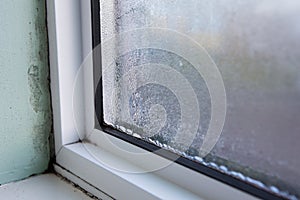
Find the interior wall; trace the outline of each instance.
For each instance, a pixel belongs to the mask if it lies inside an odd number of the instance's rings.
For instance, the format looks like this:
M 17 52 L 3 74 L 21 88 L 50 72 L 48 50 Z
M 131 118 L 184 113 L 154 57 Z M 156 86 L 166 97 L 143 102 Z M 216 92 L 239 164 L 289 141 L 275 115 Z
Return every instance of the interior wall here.
M 22 179 L 34 174 L 41 173 L 47 169 L 49 161 L 49 137 L 52 125 L 49 86 L 47 37 L 45 0 L 0 0 L 0 7 L 0 96 L 0 184 Z

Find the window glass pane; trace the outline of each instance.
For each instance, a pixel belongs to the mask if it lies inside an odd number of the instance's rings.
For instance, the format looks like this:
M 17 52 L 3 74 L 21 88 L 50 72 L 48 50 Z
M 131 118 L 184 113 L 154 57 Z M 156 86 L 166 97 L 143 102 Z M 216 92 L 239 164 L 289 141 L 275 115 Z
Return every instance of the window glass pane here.
M 300 195 L 300 161 L 299 157 L 300 149 L 300 65 L 300 2 L 296 0 L 246 0 L 242 1 L 188 0 L 102 0 L 101 5 L 101 22 L 103 65 L 104 122 L 128 134 L 133 134 L 147 141 L 171 150 L 192 159 L 205 156 L 204 161 L 224 172 L 275 192 L 282 191 L 294 195 Z

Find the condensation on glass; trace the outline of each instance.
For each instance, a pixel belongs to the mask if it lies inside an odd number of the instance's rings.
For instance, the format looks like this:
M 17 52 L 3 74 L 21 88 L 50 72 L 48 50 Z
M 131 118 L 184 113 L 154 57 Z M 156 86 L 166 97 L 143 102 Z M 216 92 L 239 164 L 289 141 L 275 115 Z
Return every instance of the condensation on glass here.
M 104 55 L 110 57 L 114 61 L 103 68 L 104 104 L 104 120 L 106 124 L 119 128 L 128 134 L 134 134 L 148 141 L 152 141 L 174 150 L 191 159 L 196 158 L 204 163 L 237 177 L 269 188 L 274 192 L 281 192 L 291 198 L 295 198 L 300 195 L 300 144 L 300 22 L 300 2 L 296 0 L 247 0 L 243 1 L 189 0 L 102 0 L 101 5 L 101 18 L 102 50 Z M 211 91 L 205 78 L 191 60 L 204 59 L 197 51 L 190 52 L 190 56 L 180 56 L 177 52 L 185 48 L 191 41 L 207 52 L 207 56 L 218 67 L 226 92 L 226 116 L 221 135 L 213 149 L 203 160 L 199 158 L 201 146 L 209 128 L 209 124 L 214 120 Z M 187 38 L 187 41 L 176 41 L 176 36 Z M 178 132 L 186 130 L 186 135 L 178 137 Z

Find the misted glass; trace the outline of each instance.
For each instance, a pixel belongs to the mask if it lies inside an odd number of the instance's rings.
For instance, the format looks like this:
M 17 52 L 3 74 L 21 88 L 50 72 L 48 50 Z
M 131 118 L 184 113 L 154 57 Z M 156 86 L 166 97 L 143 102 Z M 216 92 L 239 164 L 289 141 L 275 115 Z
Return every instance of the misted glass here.
M 191 159 L 203 163 L 262 188 L 289 198 L 295 198 L 300 195 L 300 144 L 300 7 L 300 2 L 296 0 L 246 0 L 242 1 L 190 0 L 101 0 L 101 33 L 103 58 L 104 62 L 103 73 L 104 122 L 128 134 L 138 137 Z M 213 148 L 201 161 L 202 147 L 211 123 L 222 128 Z M 226 114 L 222 108 L 223 102 L 226 107 Z M 221 114 L 225 116 L 223 125 Z

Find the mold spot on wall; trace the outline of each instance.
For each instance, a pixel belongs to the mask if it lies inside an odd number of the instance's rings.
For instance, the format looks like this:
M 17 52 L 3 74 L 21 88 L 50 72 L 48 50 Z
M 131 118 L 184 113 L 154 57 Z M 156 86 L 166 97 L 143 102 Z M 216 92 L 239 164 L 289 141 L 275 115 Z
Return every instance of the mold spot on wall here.
M 41 88 L 39 82 L 39 70 L 38 66 L 33 65 L 32 64 L 28 70 L 28 82 L 31 94 L 30 97 L 30 103 L 32 107 L 35 112 L 38 112 L 40 107 L 42 107 L 39 105 L 40 103 L 42 93 Z
M 48 155 L 49 153 L 49 142 L 48 140 L 49 134 L 44 134 L 49 132 L 51 129 L 51 116 L 50 114 L 45 112 L 42 112 L 38 114 L 40 115 L 38 122 L 33 128 L 33 145 L 35 152 L 39 155 Z

